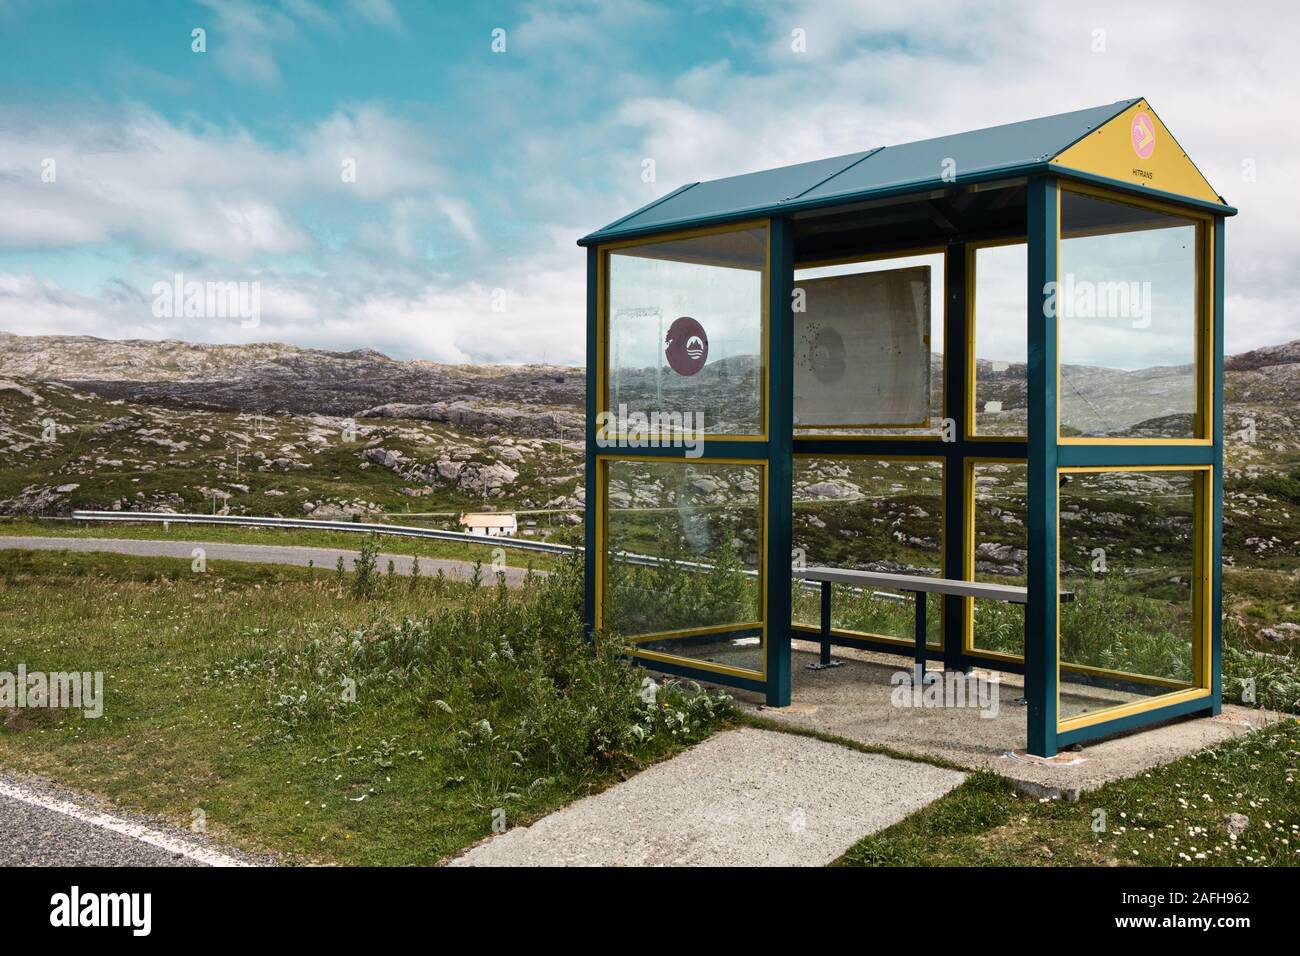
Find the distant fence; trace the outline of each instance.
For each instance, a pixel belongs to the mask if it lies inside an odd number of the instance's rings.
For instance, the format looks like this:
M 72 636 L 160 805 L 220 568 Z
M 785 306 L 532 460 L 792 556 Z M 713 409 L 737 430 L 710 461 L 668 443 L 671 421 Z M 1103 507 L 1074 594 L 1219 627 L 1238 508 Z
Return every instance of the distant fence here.
M 390 524 L 286 518 L 246 516 L 100 511 L 74 511 L 71 516 L 75 520 L 127 523 L 143 522 L 150 523 L 204 524 L 323 531 L 354 532 L 440 540 L 557 554 L 569 554 L 583 549 L 555 543 L 508 537 L 490 537 L 468 533 Z

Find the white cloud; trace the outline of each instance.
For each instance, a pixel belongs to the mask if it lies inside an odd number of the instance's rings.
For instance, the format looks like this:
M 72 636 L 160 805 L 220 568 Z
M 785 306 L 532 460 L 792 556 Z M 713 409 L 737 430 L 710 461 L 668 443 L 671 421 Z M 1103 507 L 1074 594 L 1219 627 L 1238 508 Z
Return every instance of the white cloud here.
M 178 269 L 186 282 L 257 281 L 260 293 L 260 321 L 255 328 L 243 328 L 238 317 L 180 317 L 159 319 L 152 314 L 152 283 L 173 281 L 174 272 L 158 270 L 132 282 L 113 283 L 92 296 L 29 275 L 0 272 L 0 328 L 25 334 L 87 334 L 113 338 L 169 338 L 218 343 L 280 341 L 341 351 L 367 346 L 398 357 L 451 362 L 526 362 L 544 357 L 553 362 L 583 364 L 585 351 L 583 253 L 572 246 L 572 231 L 564 230 L 533 256 L 494 263 L 492 274 L 481 277 L 431 271 L 424 262 L 401 263 L 387 255 L 380 269 L 358 268 L 355 255 L 326 256 L 325 267 L 316 272 L 238 271 L 199 267 Z
M 439 208 L 446 216 L 459 235 L 471 246 L 477 249 L 482 246 L 482 239 L 476 223 L 473 208 L 468 202 L 463 199 L 448 195 L 438 196 L 437 203 Z
M 279 338 L 332 348 L 372 347 L 414 357 L 582 360 L 585 258 L 574 239 L 682 184 L 1146 95 L 1217 188 L 1243 212 L 1228 224 L 1228 349 L 1237 351 L 1300 336 L 1295 309 L 1300 256 L 1291 239 L 1300 210 L 1300 130 L 1290 120 L 1298 93 L 1290 6 L 1273 5 L 1250 17 L 1196 17 L 1178 5 L 992 5 L 965 0 L 918 4 L 867 4 L 838 0 L 774 4 L 759 36 L 720 35 L 699 60 L 674 75 L 648 56 L 673 28 L 692 29 L 695 22 L 639 0 L 611 3 L 554 0 L 531 5 L 510 30 L 510 53 L 456 74 L 464 117 L 414 122 L 377 103 L 341 106 L 319 122 L 282 130 L 275 142 L 244 129 L 168 121 L 140 108 L 94 118 L 0 112 L 0 251 L 120 245 L 130 248 L 137 272 L 118 278 L 137 289 L 178 268 L 220 279 L 258 277 L 264 284 L 264 319 L 260 330 L 168 329 L 211 341 Z M 288 0 L 278 11 L 251 2 L 209 2 L 215 25 L 235 31 L 253 59 L 243 80 L 276 81 L 276 53 L 315 31 L 369 24 L 395 28 L 381 5 L 342 11 L 307 0 Z M 28 331 L 27 308 L 43 328 L 114 335 L 143 334 L 154 322 L 128 294 L 88 296 L 11 271 L 0 299 L 0 327 Z M 58 184 L 39 182 L 43 157 L 59 161 Z M 788 38 L 794 26 L 807 30 L 808 53 L 793 53 Z M 510 289 L 506 313 L 489 311 L 493 288 Z M 643 183 L 641 162 L 656 160 L 658 182 Z M 344 159 L 356 160 L 356 183 L 340 176 Z M 1092 52 L 1095 29 L 1105 29 L 1105 53 Z M 1242 180 L 1244 159 L 1254 160 L 1257 181 Z
M 212 57 L 223 72 L 232 80 L 267 86 L 280 83 L 281 75 L 274 49 L 276 45 L 297 36 L 297 26 L 292 18 L 279 9 L 238 0 L 199 0 L 200 4 L 209 10 L 213 19 L 210 27 L 206 24 L 196 24 L 207 31 L 207 51 L 200 55 Z
M 700 66 L 678 77 L 670 95 L 629 97 L 609 114 L 610 128 L 641 130 L 631 149 L 613 135 L 623 155 L 651 155 L 658 163 L 659 181 L 649 193 L 660 196 L 685 182 L 727 175 L 1146 96 L 1213 184 L 1242 214 L 1228 222 L 1229 311 L 1226 333 L 1229 352 L 1300 337 L 1300 317 L 1293 305 L 1300 282 L 1300 251 L 1291 240 L 1300 210 L 1300 193 L 1291 187 L 1300 173 L 1300 128 L 1287 119 L 1300 108 L 1292 29 L 1260 29 L 1260 23 L 1294 23 L 1293 6 L 1276 2 L 1242 17 L 1193 16 L 1181 5 L 1133 7 L 1116 1 L 1073 8 L 1025 3 L 1013 8 L 974 2 L 879 4 L 816 1 L 785 4 L 770 10 L 762 63 L 741 69 L 737 57 Z M 788 32 L 796 26 L 808 31 L 808 54 L 791 52 Z M 1242 181 L 1242 161 L 1255 160 L 1257 182 Z M 1092 51 L 1097 28 L 1104 31 L 1105 52 Z M 636 195 L 623 212 L 653 197 Z
M 570 53 L 586 55 L 591 49 L 608 45 L 612 37 L 623 37 L 647 23 L 662 19 L 667 14 L 664 9 L 644 0 L 540 0 L 529 5 L 527 15 L 522 23 L 511 32 L 512 45 L 517 42 L 517 48 L 537 54 L 548 52 L 558 58 Z
M 311 252 L 318 242 L 293 211 L 296 204 L 328 192 L 344 210 L 369 203 L 396 203 L 441 187 L 443 178 L 430 132 L 368 105 L 335 113 L 321 123 L 301 131 L 290 146 L 273 149 L 244 131 L 175 125 L 150 112 L 135 109 L 123 117 L 54 122 L 30 118 L 0 125 L 0 204 L 7 212 L 0 220 L 0 248 L 42 248 L 120 241 L 150 254 L 192 254 L 221 261 L 251 263 L 259 257 Z M 448 213 L 457 232 L 466 230 L 469 212 L 451 201 Z M 356 182 L 344 182 L 343 161 L 355 163 Z M 53 182 L 42 180 L 46 168 L 53 169 Z
M 402 21 L 397 11 L 389 0 L 351 0 L 351 7 L 360 17 L 374 25 L 393 31 L 400 31 L 403 27 Z

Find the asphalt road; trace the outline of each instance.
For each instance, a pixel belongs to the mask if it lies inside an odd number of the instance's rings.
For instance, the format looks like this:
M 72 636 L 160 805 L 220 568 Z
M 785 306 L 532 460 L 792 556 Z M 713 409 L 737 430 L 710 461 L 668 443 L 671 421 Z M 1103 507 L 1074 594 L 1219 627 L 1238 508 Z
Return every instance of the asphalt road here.
M 194 549 L 202 547 L 209 570 L 220 561 L 284 564 L 305 567 L 312 561 L 317 569 L 333 572 L 339 557 L 343 557 L 346 569 L 351 571 L 359 551 L 327 548 L 195 541 L 33 536 L 0 536 L 0 549 L 16 549 L 101 552 L 192 560 Z M 470 580 L 475 565 L 466 561 L 420 557 L 420 567 L 422 576 L 436 576 L 440 569 L 448 579 Z M 383 574 L 391 558 L 398 574 L 409 575 L 412 556 L 382 553 L 377 556 L 377 568 Z M 507 586 L 515 587 L 523 583 L 527 568 L 508 565 L 505 569 Z M 495 583 L 495 571 L 485 562 L 482 573 L 485 583 Z M 507 553 L 510 561 L 523 561 L 527 553 Z
M 171 825 L 107 809 L 97 801 L 42 780 L 17 778 L 0 772 L 0 866 L 236 866 L 259 865 L 274 862 L 216 846 L 206 835 L 192 833 Z

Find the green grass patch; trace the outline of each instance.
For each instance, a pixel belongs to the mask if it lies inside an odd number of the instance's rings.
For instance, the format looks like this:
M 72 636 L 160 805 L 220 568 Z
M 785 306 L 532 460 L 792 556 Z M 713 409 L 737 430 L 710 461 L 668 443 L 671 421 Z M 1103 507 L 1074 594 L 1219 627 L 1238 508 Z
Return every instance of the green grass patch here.
M 949 794 L 894 826 L 859 841 L 838 863 L 850 866 L 1032 866 L 1057 865 L 1214 866 L 1300 866 L 1300 803 L 1295 798 L 1300 775 L 1300 724 L 1289 718 L 1269 727 L 1086 794 L 1076 804 L 1019 795 L 1005 779 L 988 772 L 976 772 Z M 1249 819 L 1241 833 L 1230 836 L 1225 818 L 1238 813 Z
M 519 589 L 378 576 L 371 598 L 360 598 L 331 571 L 248 564 L 195 575 L 186 561 L 116 555 L 7 551 L 0 574 L 0 670 L 103 671 L 105 684 L 104 715 L 90 720 L 75 712 L 44 712 L 0 724 L 0 760 L 7 769 L 37 772 L 186 826 L 201 809 L 210 831 L 241 845 L 284 852 L 289 859 L 364 864 L 436 863 L 491 832 L 495 817 L 514 827 L 618 780 L 700 739 L 729 719 L 729 700 L 675 684 L 645 696 L 642 672 L 622 659 L 618 642 L 606 640 L 595 653 L 580 635 L 581 566 L 571 562 Z

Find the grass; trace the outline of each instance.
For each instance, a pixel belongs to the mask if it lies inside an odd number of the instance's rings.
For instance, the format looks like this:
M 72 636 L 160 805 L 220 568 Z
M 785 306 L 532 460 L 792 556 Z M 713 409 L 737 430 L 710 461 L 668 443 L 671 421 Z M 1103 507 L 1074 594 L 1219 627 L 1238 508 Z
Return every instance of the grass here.
M 573 563 L 519 590 L 380 576 L 374 599 L 360 599 L 330 571 L 247 564 L 195 575 L 186 561 L 99 554 L 8 551 L 0 575 L 0 670 L 104 671 L 105 715 L 89 720 L 76 711 L 25 710 L 0 717 L 0 761 L 6 769 L 44 773 L 67 784 L 185 825 L 202 809 L 210 831 L 242 846 L 279 851 L 289 860 L 368 864 L 425 864 L 437 862 L 490 833 L 495 813 L 513 827 L 607 785 L 704 737 L 728 719 L 728 700 L 667 686 L 643 700 L 642 673 L 622 660 L 612 640 L 595 655 L 582 639 L 578 604 L 582 577 Z
M 359 551 L 366 534 L 348 532 L 207 525 L 168 524 L 167 529 L 157 522 L 83 522 L 30 519 L 0 520 L 0 536 L 26 536 L 129 539 L 136 540 L 172 540 L 311 547 Z M 385 553 L 453 560 L 491 562 L 496 545 L 383 535 L 379 537 L 379 549 Z M 549 571 L 557 565 L 557 558 L 552 554 L 507 548 L 502 549 L 508 565 Z
M 1019 795 L 1006 780 L 986 771 L 977 772 L 944 797 L 892 827 L 857 842 L 838 863 L 849 866 L 1300 866 L 1300 803 L 1296 797 L 1300 774 L 1300 725 L 1292 717 L 1269 727 L 1084 795 L 1074 804 Z M 1250 821 L 1238 837 L 1228 835 L 1224 817 L 1234 813 L 1244 814 Z

